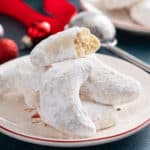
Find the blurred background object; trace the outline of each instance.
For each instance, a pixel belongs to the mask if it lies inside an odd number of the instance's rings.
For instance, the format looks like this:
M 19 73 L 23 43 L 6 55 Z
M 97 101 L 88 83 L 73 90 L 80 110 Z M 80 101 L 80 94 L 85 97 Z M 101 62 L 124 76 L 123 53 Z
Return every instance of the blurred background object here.
M 76 8 L 70 3 L 66 0 L 54 0 L 56 1 L 50 0 L 44 0 L 42 5 L 45 12 L 44 14 L 39 12 L 37 9 L 37 11 L 28 5 L 27 4 L 26 2 L 18 0 L 13 0 L 8 2 L 8 0 L 0 0 L 0 14 L 3 14 L 13 18 L 17 20 L 21 23 L 25 25 L 27 29 L 25 37 L 23 36 L 22 42 L 28 47 L 33 45 L 31 44 L 35 44 L 44 38 L 50 35 L 58 32 L 63 30 L 65 25 L 67 24 L 72 17 L 74 15 L 77 13 Z
M 0 41 L 0 64 L 12 59 L 16 58 L 18 55 L 18 47 L 16 43 L 11 39 L 5 38 L 1 38 Z
M 150 52 L 149 40 L 150 36 L 145 33 L 139 34 L 138 34 L 134 32 L 127 32 L 120 29 L 117 29 L 117 33 L 116 35 L 119 42 L 118 41 L 118 46 L 126 50 L 133 55 L 139 58 L 148 63 L 150 63 L 150 57 L 149 59 L 150 53 Z M 20 47 L 20 55 L 24 55 L 29 53 L 31 49 L 32 48 L 25 48 L 24 50 L 24 46 L 22 43 L 22 36 L 23 38 L 25 34 L 26 36 L 26 27 L 17 20 L 16 19 L 9 16 L 3 15 L 1 12 L 0 18 L 0 22 L 3 26 L 5 30 L 5 37 L 7 37 L 12 39 L 17 42 L 19 49 Z M 43 5 L 43 1 L 41 0 L 36 1 L 36 2 L 32 0 L 25 0 L 24 2 L 31 7 L 33 8 L 31 9 L 38 11 L 38 12 L 47 16 L 47 12 L 45 11 L 44 10 Z M 80 10 L 81 12 L 81 8 L 83 8 L 83 0 L 80 0 L 81 4 L 82 4 L 80 8 L 80 2 L 76 0 L 71 0 L 68 2 L 71 2 L 75 12 L 76 12 L 76 9 L 74 7 L 75 5 L 79 12 Z M 104 49 L 102 49 L 101 52 L 107 54 L 111 54 L 112 56 L 112 53 L 107 51 Z M 86 3 L 86 4 L 90 4 L 91 0 L 87 0 Z M 30 44 L 30 40 L 26 39 L 28 44 L 29 41 L 29 45 Z M 57 11 L 60 13 L 63 11 L 61 10 Z M 92 0 L 95 1 L 96 3 L 96 0 Z M 55 10 L 54 8 L 53 12 Z

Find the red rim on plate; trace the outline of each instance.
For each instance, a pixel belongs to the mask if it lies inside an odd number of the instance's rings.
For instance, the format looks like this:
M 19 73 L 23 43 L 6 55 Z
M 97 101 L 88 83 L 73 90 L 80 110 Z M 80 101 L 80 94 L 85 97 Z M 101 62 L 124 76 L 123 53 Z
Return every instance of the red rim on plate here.
M 98 138 L 86 139 L 74 140 L 70 140 L 66 139 L 68 140 L 57 139 L 59 140 L 55 139 L 57 140 L 42 138 L 38 137 L 30 136 L 15 132 L 15 131 L 8 129 L 2 126 L 0 126 L 0 128 L 4 131 L 3 133 L 7 135 L 9 135 L 9 133 L 13 135 L 18 136 L 29 139 L 37 141 L 48 142 L 63 143 L 74 143 L 89 142 L 100 141 L 108 139 L 115 139 L 113 140 L 117 139 L 117 137 L 123 138 L 124 137 L 131 134 L 136 132 L 149 125 L 150 123 L 150 118 L 148 119 L 139 125 L 134 128 L 131 129 L 124 132 L 118 133 L 120 134 L 115 134 L 110 136 Z

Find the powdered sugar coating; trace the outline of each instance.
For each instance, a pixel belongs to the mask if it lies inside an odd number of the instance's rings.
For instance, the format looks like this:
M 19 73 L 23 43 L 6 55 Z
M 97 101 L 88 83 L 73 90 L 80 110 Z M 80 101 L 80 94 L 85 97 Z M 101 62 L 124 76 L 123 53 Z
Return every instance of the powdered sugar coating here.
M 25 99 L 25 103 L 30 107 L 32 107 L 32 108 L 37 106 L 39 99 L 39 95 L 38 93 L 40 85 L 40 79 L 43 72 L 43 70 L 37 70 L 31 63 L 29 57 L 22 57 L 24 58 L 19 58 L 12 61 L 6 63 L 0 66 L 0 94 L 2 95 L 13 92 L 20 94 L 23 94 Z
M 70 134 L 81 136 L 88 136 L 92 135 L 96 132 L 96 128 L 94 124 L 89 117 L 83 107 L 81 103 L 79 95 L 79 91 L 81 86 L 87 79 L 91 69 L 91 65 L 90 64 L 86 58 L 82 58 L 74 60 L 70 60 L 54 64 L 53 65 L 45 74 L 42 79 L 42 86 L 40 92 L 40 113 L 42 117 L 42 118 L 46 123 L 51 125 L 60 131 Z
M 40 93 L 40 107 L 41 115 L 44 121 L 49 124 L 53 126 L 57 129 L 62 131 L 68 133 L 81 136 L 89 136 L 94 133 L 96 128 L 92 125 L 92 122 L 81 104 L 79 93 L 81 96 L 81 98 L 102 104 L 113 105 L 123 104 L 132 101 L 138 97 L 140 93 L 141 88 L 139 82 L 127 76 L 120 73 L 109 67 L 102 62 L 93 54 L 83 58 L 72 60 L 65 61 L 60 63 L 53 64 L 52 68 L 50 68 L 42 78 L 42 87 Z M 107 118 L 106 117 L 107 122 L 104 126 L 110 125 L 115 122 L 112 116 Z M 101 120 L 105 122 L 105 118 Z M 99 119 L 102 125 L 102 121 Z M 101 109 L 103 110 L 103 106 Z M 108 114 L 105 116 L 109 116 Z
M 30 56 L 31 60 L 32 63 L 37 66 L 48 66 L 52 64 L 53 63 L 63 61 L 67 59 L 70 59 L 77 58 L 77 54 L 75 48 L 74 41 L 77 34 L 78 33 L 82 30 L 82 28 L 76 27 L 69 29 L 58 33 L 52 36 L 50 36 L 42 41 L 38 44 L 33 49 Z
M 82 87 L 81 89 L 81 93 L 85 95 L 91 100 L 94 101 L 104 104 L 111 105 L 115 105 L 122 104 L 133 101 L 134 100 L 140 95 L 141 87 L 140 83 L 134 79 L 130 77 L 118 72 L 112 68 L 108 66 L 98 59 L 95 54 L 94 54 L 87 58 L 92 61 L 90 62 L 93 63 L 91 73 L 87 81 Z

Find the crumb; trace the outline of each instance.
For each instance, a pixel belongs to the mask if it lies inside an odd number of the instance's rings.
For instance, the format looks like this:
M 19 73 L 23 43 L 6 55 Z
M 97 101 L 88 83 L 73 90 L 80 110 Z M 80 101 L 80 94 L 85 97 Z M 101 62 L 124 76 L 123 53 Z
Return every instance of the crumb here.
M 30 112 L 36 109 L 34 108 L 26 108 L 23 110 Z
M 118 108 L 115 110 L 120 111 L 121 111 L 121 108 Z

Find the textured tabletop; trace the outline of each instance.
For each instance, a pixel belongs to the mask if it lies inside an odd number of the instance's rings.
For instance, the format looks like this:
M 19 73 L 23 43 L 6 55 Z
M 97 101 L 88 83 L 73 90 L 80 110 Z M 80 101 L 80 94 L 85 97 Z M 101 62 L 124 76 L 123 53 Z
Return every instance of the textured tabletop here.
M 117 33 L 117 37 L 119 42 L 118 46 L 119 46 L 137 57 L 141 58 L 144 61 L 150 64 L 150 36 L 138 35 L 131 33 L 130 33 L 123 31 L 118 30 Z M 91 150 L 93 149 L 108 150 L 150 150 L 150 125 L 139 132 L 125 139 L 115 142 L 107 144 L 90 147 L 85 148 Z M 36 145 L 27 143 L 17 140 L 14 139 L 0 133 L 0 150 L 15 150 L 19 149 L 24 150 L 42 150 L 59 149 L 57 148 L 53 148 Z M 1 15 L 0 16 L 0 24 L 4 25 L 5 32 L 5 36 L 14 39 L 19 45 L 20 48 L 21 46 L 21 38 L 25 33 L 25 27 L 21 24 L 15 20 L 5 16 Z M 41 10 L 41 0 L 27 0 L 25 1 L 31 5 L 31 6 L 37 8 L 35 9 Z M 103 49 L 99 52 L 111 55 L 113 55 L 110 53 L 106 50 Z M 29 52 L 28 50 L 24 51 L 20 51 L 20 55 L 28 54 Z M 79 9 L 79 5 L 76 0 L 70 0 L 76 5 Z

